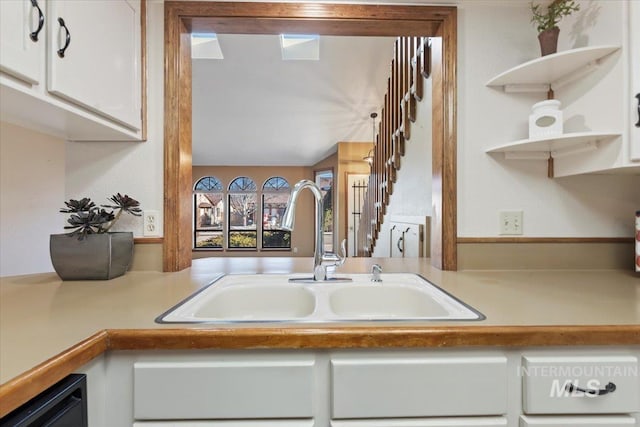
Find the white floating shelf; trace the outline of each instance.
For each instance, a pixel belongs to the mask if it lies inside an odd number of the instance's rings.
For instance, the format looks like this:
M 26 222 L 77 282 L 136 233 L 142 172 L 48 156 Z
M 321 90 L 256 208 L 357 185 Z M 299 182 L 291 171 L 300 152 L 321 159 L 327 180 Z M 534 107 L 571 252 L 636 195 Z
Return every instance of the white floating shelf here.
M 599 142 L 615 138 L 621 136 L 621 133 L 601 132 L 579 132 L 577 133 L 569 133 L 549 138 L 531 139 L 524 139 L 488 149 L 486 153 L 496 153 L 501 152 L 505 153 L 505 158 L 510 159 L 545 159 L 551 157 L 556 158 L 597 149 Z
M 486 86 L 497 87 L 503 87 L 506 92 L 531 92 L 546 91 L 550 88 L 556 89 L 572 81 L 581 77 L 595 68 L 603 58 L 618 50 L 620 46 L 596 46 L 569 50 L 541 57 L 522 64 L 503 72 L 486 83 Z

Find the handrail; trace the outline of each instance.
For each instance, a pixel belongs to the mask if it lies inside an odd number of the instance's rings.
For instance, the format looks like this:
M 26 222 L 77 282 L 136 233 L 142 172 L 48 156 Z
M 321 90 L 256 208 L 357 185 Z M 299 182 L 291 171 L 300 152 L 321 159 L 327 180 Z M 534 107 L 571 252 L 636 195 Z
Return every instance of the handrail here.
M 405 150 L 405 141 L 411 138 L 411 123 L 416 121 L 416 103 L 422 100 L 424 80 L 430 73 L 430 56 L 429 39 L 425 37 L 400 37 L 395 40 L 393 57 L 391 64 L 386 93 L 384 99 L 384 107 L 379 115 L 380 121 L 374 143 L 373 158 L 369 180 L 363 203 L 358 230 L 356 256 L 368 257 L 372 255 L 390 199 Z

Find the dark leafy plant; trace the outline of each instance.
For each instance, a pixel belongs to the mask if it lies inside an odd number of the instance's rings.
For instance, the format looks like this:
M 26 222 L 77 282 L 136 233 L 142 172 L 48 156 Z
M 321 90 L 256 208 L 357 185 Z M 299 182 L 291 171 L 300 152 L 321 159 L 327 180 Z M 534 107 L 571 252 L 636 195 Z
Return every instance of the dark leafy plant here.
M 73 230 L 67 234 L 73 236 L 77 236 L 81 240 L 90 234 L 99 234 L 108 232 L 111 227 L 118 221 L 123 212 L 136 216 L 142 216 L 142 211 L 139 206 L 139 202 L 131 197 L 118 193 L 107 199 L 113 203 L 108 205 L 97 206 L 88 198 L 83 198 L 79 200 L 72 199 L 64 202 L 67 207 L 60 210 L 60 212 L 71 214 L 67 221 L 69 225 L 63 227 L 68 230 Z M 109 212 L 105 208 L 113 209 Z
M 556 27 L 562 18 L 570 15 L 574 12 L 579 10 L 580 6 L 576 2 L 576 0 L 554 0 L 549 6 L 545 8 L 540 4 L 531 3 L 532 16 L 531 21 L 536 27 L 536 28 L 539 33 L 552 28 Z

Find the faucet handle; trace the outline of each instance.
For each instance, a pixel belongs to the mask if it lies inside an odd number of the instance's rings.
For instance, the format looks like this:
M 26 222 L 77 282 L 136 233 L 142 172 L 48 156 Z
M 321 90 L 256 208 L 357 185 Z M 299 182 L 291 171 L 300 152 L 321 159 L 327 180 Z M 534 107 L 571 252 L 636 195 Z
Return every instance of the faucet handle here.
M 341 252 L 338 256 L 337 254 L 338 262 L 335 266 L 340 266 L 344 264 L 345 261 L 347 256 L 346 245 L 346 239 L 343 239 L 340 246 L 340 252 Z
M 378 264 L 374 264 L 372 267 L 372 276 L 371 281 L 374 282 L 382 282 L 382 278 L 381 280 L 380 275 L 382 272 L 382 267 Z
M 341 243 L 341 253 L 339 254 L 331 252 L 325 253 L 321 256 L 324 263 L 329 265 L 338 267 L 344 264 L 346 257 L 346 238 Z

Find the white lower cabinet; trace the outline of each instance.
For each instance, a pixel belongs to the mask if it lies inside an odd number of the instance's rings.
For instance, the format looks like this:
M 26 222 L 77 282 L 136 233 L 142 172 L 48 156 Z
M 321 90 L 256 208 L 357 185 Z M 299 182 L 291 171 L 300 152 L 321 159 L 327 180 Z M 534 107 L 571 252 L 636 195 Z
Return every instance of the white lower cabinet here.
M 408 419 L 360 420 L 333 420 L 330 427 L 503 427 L 507 426 L 507 419 L 503 417 L 456 417 L 454 418 L 430 418 Z
M 522 363 L 523 371 L 523 412 L 527 414 L 597 414 L 628 413 L 640 411 L 640 384 L 638 380 L 638 359 L 634 356 L 609 356 L 603 355 L 585 356 L 577 354 L 563 357 L 553 356 L 525 356 Z
M 282 361 L 262 360 L 258 358 L 253 360 L 226 360 L 206 362 L 199 361 L 155 362 L 138 362 L 134 364 L 134 418 L 139 419 L 227 419 L 250 418 L 313 418 L 314 380 L 314 360 L 290 358 Z
M 132 427 L 313 427 L 314 425 L 313 420 L 268 420 L 264 421 L 248 420 L 227 420 L 223 421 L 149 421 L 135 422 Z
M 636 426 L 636 419 L 630 416 L 522 416 L 520 419 L 520 427 L 605 427 L 628 426 Z
M 358 359 L 331 357 L 331 385 L 332 419 L 354 418 L 424 417 L 443 416 L 491 415 L 505 414 L 507 410 L 507 358 L 503 355 L 475 357 L 461 355 L 457 357 L 424 357 L 380 358 L 372 356 Z
M 102 364 L 86 371 L 94 394 L 89 396 L 91 427 L 475 427 L 595 427 L 640 426 L 640 380 L 638 374 L 639 346 L 628 347 L 523 349 L 519 348 L 438 349 L 268 350 L 227 351 L 205 350 L 158 351 L 118 351 L 107 354 Z M 616 391 L 591 397 L 579 393 L 563 393 L 566 381 L 580 388 L 600 390 L 610 382 L 616 385 Z

